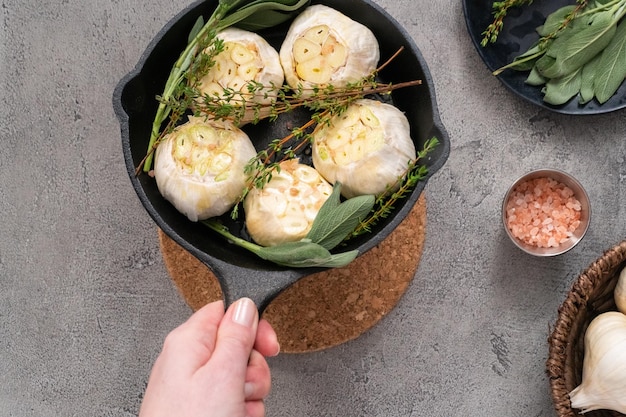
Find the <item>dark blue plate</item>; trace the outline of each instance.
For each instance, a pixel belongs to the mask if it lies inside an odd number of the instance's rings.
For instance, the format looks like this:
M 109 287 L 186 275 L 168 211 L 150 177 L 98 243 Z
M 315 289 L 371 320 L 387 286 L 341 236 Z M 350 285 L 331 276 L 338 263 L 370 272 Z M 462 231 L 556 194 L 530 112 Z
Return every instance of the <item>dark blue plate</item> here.
M 489 69 L 493 71 L 511 62 L 514 58 L 527 50 L 539 37 L 534 29 L 543 23 L 548 15 L 564 6 L 574 4 L 574 0 L 550 0 L 536 1 L 532 4 L 511 9 L 505 18 L 503 30 L 500 34 L 496 43 L 482 47 L 480 43 L 483 37 L 483 32 L 493 20 L 492 9 L 493 0 L 463 0 L 463 6 L 467 28 L 478 53 Z M 525 84 L 528 73 L 511 70 L 507 70 L 497 76 L 501 82 L 514 93 L 526 100 L 541 107 L 558 113 L 579 115 L 607 113 L 626 107 L 626 84 L 625 82 L 610 100 L 601 105 L 595 100 L 583 105 L 579 105 L 577 96 L 562 106 L 554 106 L 544 102 L 540 87 Z

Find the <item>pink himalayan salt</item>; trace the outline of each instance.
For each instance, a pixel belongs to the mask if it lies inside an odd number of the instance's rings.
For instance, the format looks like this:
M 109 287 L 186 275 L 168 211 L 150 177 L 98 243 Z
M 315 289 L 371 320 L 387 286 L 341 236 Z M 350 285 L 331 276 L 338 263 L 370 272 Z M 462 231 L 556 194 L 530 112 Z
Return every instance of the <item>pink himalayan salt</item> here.
M 506 223 L 513 236 L 525 243 L 530 245 L 544 248 L 557 247 L 568 240 L 580 224 L 581 212 L 581 204 L 575 197 L 573 191 L 565 185 L 549 177 L 543 177 L 522 182 L 514 188 L 506 204 Z

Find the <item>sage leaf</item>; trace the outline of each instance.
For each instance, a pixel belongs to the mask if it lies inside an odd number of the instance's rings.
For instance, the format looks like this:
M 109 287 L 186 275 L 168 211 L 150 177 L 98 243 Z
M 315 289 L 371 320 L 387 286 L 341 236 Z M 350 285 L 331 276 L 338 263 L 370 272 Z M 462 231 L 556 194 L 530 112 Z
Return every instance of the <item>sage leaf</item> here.
M 583 66 L 581 76 L 581 84 L 579 102 L 581 104 L 585 104 L 592 100 L 595 96 L 595 80 L 597 76 L 597 71 L 598 64 L 600 60 L 601 54 L 598 54 L 595 58 Z
M 534 86 L 539 86 L 545 84 L 548 80 L 540 74 L 536 67 L 533 67 L 530 72 L 526 80 L 525 81 L 526 84 Z
M 347 200 L 335 207 L 324 211 L 320 210 L 306 238 L 320 245 L 329 250 L 334 248 L 347 237 L 371 211 L 375 202 L 375 197 L 372 195 L 365 195 L 352 198 Z
M 335 268 L 342 267 L 347 265 L 351 262 L 359 255 L 359 251 L 357 250 L 350 251 L 331 255 L 331 258 L 321 264 L 317 265 L 311 265 L 313 266 L 326 267 L 331 268 Z
M 264 29 L 268 27 L 276 26 L 283 23 L 291 17 L 291 15 L 286 13 L 274 10 L 268 10 L 262 15 L 252 15 L 236 24 L 237 27 L 248 31 L 256 32 Z
M 340 202 L 341 196 L 341 190 L 342 186 L 341 182 L 336 182 L 333 186 L 333 190 L 330 196 L 324 203 L 320 209 L 317 215 L 326 216 L 330 212 L 340 205 L 341 201 Z
M 626 21 L 622 21 L 618 26 L 614 38 L 608 45 L 601 55 L 597 67 L 597 75 L 595 79 L 594 88 L 596 99 L 602 104 L 609 100 L 616 92 L 626 77 Z
M 532 69 L 537 61 L 545 53 L 545 48 L 541 47 L 539 43 L 532 46 L 524 53 L 516 57 L 511 64 L 509 68 L 519 71 L 527 71 Z
M 543 90 L 545 94 L 544 101 L 553 105 L 561 105 L 567 102 L 579 93 L 581 88 L 581 78 L 582 68 L 579 68 L 572 73 L 560 78 L 549 80 Z
M 543 37 L 548 36 L 557 31 L 561 27 L 562 23 L 577 7 L 573 5 L 569 5 L 561 8 L 552 13 L 548 15 L 543 25 L 540 26 L 536 29 L 538 34 Z
M 191 43 L 198 35 L 202 29 L 204 25 L 204 20 L 202 16 L 199 16 L 191 30 L 188 36 L 188 43 Z
M 335 246 L 329 246 L 329 244 L 325 243 L 325 239 L 330 230 L 327 230 L 328 222 L 324 219 L 332 219 L 335 215 L 335 211 L 341 202 L 341 191 L 342 185 L 340 182 L 336 182 L 333 187 L 333 191 L 329 197 L 324 203 L 318 212 L 309 232 L 306 237 L 313 242 L 320 244 L 328 250 L 332 249 Z
M 254 251 L 261 258 L 272 262 L 282 266 L 297 268 L 315 267 L 328 268 L 342 267 L 347 265 L 358 256 L 358 250 L 351 251 L 337 254 L 331 254 L 328 250 L 317 244 L 306 240 L 286 243 L 280 245 L 269 247 L 260 247 Z
M 257 30 L 268 28 L 284 22 L 291 18 L 303 8 L 309 5 L 310 0 L 275 0 L 271 1 L 265 0 L 255 0 L 243 6 L 224 18 L 219 24 L 219 28 L 237 25 L 245 30 L 247 26 L 247 22 L 250 22 L 250 28 Z
M 558 33 L 551 43 L 547 46 L 546 55 L 556 58 L 559 51 L 563 49 L 567 44 L 572 36 L 583 29 L 581 26 L 576 26 L 570 25 Z
M 557 52 L 556 56 L 559 72 L 558 77 L 573 73 L 574 72 L 592 59 L 608 45 L 614 36 L 616 31 L 615 21 L 611 12 L 608 11 L 599 13 L 592 22 L 591 24 L 573 34 L 569 39 Z M 553 44 L 557 44 L 558 39 Z
M 289 266 L 302 263 L 311 260 L 326 260 L 331 257 L 331 253 L 326 249 L 316 243 L 305 241 L 299 241 L 295 242 L 289 242 L 274 246 L 260 247 L 254 252 L 261 258 L 281 265 Z
M 558 76 L 559 70 L 557 65 L 556 58 L 548 55 L 545 55 L 539 59 L 535 64 L 535 68 L 538 72 L 538 74 L 545 78 L 557 78 Z

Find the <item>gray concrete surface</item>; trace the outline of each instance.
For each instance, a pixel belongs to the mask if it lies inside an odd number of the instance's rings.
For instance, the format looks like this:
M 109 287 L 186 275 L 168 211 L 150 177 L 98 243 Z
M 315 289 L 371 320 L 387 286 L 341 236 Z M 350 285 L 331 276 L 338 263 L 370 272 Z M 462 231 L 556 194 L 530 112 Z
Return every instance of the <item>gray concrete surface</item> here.
M 557 309 L 575 277 L 602 253 L 626 237 L 626 131 L 623 111 L 600 116 L 576 117 L 557 115 L 521 101 L 490 75 L 469 42 L 459 1 L 376 0 L 405 26 L 421 49 L 434 77 L 442 119 L 450 134 L 453 148 L 447 164 L 427 186 L 428 232 L 422 261 L 410 288 L 396 308 L 375 327 L 356 340 L 319 353 L 280 356 L 271 360 L 274 389 L 267 402 L 268 416 L 414 417 L 421 416 L 554 416 L 544 369 L 548 333 Z M 165 335 L 191 313 L 174 287 L 162 262 L 155 226 L 141 206 L 126 175 L 121 152 L 118 123 L 111 107 L 111 94 L 119 79 L 132 69 L 153 35 L 188 2 L 165 0 L 142 2 L 126 0 L 2 0 L 0 10 L 0 249 L 0 417 L 55 416 L 136 416 L 150 369 Z M 549 165 L 574 173 L 588 189 L 594 210 L 590 231 L 582 243 L 571 252 L 555 259 L 534 259 L 523 254 L 507 241 L 499 219 L 501 199 L 508 184 L 525 171 Z

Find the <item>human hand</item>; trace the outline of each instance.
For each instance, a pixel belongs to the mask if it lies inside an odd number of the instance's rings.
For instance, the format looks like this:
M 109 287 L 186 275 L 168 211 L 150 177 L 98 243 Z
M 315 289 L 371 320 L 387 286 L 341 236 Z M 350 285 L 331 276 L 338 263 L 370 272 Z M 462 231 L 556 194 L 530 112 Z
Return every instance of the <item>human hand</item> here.
M 222 301 L 207 304 L 166 337 L 162 350 L 153 367 L 140 411 L 139 417 L 263 417 L 265 413 L 264 398 L 269 394 L 271 382 L 270 371 L 265 357 L 278 355 L 279 346 L 275 332 L 267 321 L 259 320 L 257 307 L 250 299 L 242 298 L 229 307 L 225 313 Z

